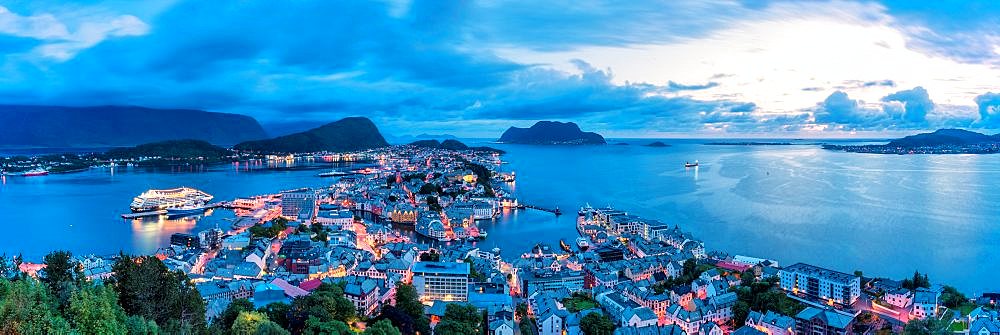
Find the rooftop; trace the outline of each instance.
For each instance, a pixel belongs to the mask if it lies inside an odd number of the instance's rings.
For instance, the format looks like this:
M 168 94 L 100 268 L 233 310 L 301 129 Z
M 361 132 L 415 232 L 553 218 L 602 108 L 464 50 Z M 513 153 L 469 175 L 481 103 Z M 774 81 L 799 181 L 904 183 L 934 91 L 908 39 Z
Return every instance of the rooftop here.
M 853 275 L 837 271 L 819 267 L 803 263 L 796 263 L 783 269 L 783 271 L 804 274 L 810 276 L 827 280 L 846 284 L 859 277 Z
M 412 272 L 417 273 L 427 273 L 450 274 L 468 275 L 470 271 L 468 263 L 447 262 L 418 262 L 413 264 Z

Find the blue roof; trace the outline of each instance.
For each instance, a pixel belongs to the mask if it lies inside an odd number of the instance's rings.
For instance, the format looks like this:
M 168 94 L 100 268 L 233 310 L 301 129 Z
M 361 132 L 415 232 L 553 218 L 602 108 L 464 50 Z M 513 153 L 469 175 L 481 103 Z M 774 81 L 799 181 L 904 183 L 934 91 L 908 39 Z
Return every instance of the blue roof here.
M 447 262 L 418 262 L 413 264 L 412 272 L 417 273 L 430 273 L 447 274 L 468 275 L 470 271 L 468 263 Z

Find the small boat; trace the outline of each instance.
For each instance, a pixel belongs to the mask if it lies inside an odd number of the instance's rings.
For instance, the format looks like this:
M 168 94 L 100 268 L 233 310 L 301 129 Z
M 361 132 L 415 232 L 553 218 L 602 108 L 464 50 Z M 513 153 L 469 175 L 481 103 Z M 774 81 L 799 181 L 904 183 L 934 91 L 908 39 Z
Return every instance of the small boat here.
M 685 162 L 684 167 L 687 168 L 694 167 L 698 167 L 699 165 L 699 164 L 697 160 L 693 163 L 689 162 Z
M 21 176 L 27 177 L 36 176 L 41 176 L 48 175 L 49 171 L 43 168 L 36 168 L 21 173 Z
M 586 251 L 590 246 L 590 242 L 589 244 L 588 238 L 584 237 L 581 236 L 576 239 L 577 244 L 579 248 L 583 251 Z
M 168 217 L 179 217 L 192 215 L 199 214 L 203 213 L 207 208 L 204 204 L 197 204 L 191 203 L 178 207 L 170 208 L 166 209 Z
M 334 177 L 352 175 L 353 173 L 341 171 L 333 171 L 329 172 L 326 172 L 318 174 L 319 177 Z

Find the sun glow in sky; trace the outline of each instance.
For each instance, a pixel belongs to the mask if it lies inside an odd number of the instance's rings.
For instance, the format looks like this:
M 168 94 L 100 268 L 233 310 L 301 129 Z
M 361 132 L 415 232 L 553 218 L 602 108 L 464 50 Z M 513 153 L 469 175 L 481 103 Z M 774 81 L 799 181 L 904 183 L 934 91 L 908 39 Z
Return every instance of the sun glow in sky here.
M 46 3 L 40 2 L 0 3 L 0 103 L 80 105 L 123 104 L 170 108 L 193 108 L 253 115 L 274 131 L 297 129 L 351 115 L 367 115 L 394 134 L 450 133 L 462 136 L 494 136 L 509 125 L 524 125 L 543 119 L 574 121 L 612 136 L 636 137 L 674 135 L 852 136 L 903 133 L 946 127 L 994 129 L 1000 126 L 1000 6 L 994 1 L 933 3 L 832 1 L 800 2 L 767 1 L 505 2 L 483 1 L 459 2 L 405 1 L 337 3 L 319 2 L 272 3 L 268 2 L 211 3 L 186 1 Z

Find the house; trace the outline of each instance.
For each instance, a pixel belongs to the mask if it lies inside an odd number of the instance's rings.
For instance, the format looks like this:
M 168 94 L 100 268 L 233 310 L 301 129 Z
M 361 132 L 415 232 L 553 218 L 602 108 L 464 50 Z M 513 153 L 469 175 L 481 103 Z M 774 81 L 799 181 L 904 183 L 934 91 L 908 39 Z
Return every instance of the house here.
M 795 333 L 799 334 L 818 335 L 845 335 L 850 334 L 854 323 L 854 317 L 850 315 L 846 315 L 831 309 L 821 309 L 813 307 L 807 307 L 795 316 Z
M 508 319 L 498 319 L 490 322 L 489 329 L 489 335 L 514 335 L 513 321 Z
M 739 328 L 732 332 L 731 335 L 765 335 L 767 334 L 755 328 L 751 327 L 745 325 L 745 326 Z
M 937 313 L 939 299 L 942 291 L 938 289 L 930 289 L 918 288 L 914 294 L 913 299 L 912 307 L 910 315 L 913 318 L 923 319 L 929 316 L 933 316 Z
M 763 313 L 755 311 L 750 311 L 745 324 L 769 335 L 794 335 L 795 324 L 795 320 L 791 317 L 770 311 Z
M 699 330 L 698 335 L 723 335 L 723 332 L 721 328 L 717 323 L 713 322 L 709 322 L 702 325 Z
M 640 328 L 654 326 L 656 326 L 658 322 L 658 317 L 650 308 L 644 307 L 640 307 L 636 308 L 631 308 L 624 314 L 622 318 L 624 326 Z
M 1000 323 L 996 319 L 984 318 L 978 318 L 969 323 L 968 335 L 996 335 L 1000 334 Z
M 914 297 L 913 292 L 907 289 L 901 288 L 897 288 L 897 289 L 887 292 L 883 295 L 883 300 L 890 305 L 900 308 L 908 308 L 913 302 Z

